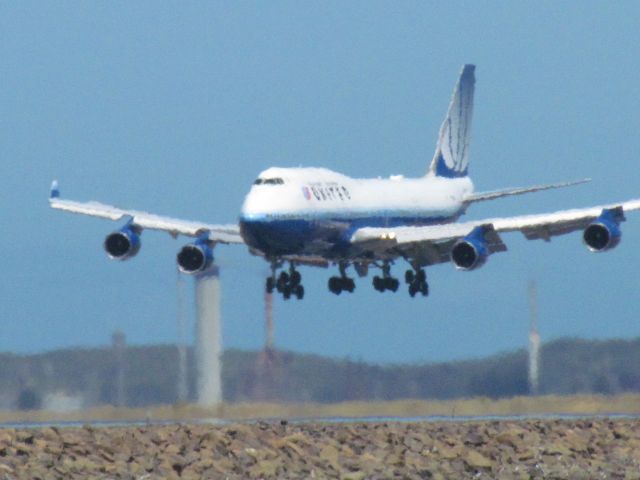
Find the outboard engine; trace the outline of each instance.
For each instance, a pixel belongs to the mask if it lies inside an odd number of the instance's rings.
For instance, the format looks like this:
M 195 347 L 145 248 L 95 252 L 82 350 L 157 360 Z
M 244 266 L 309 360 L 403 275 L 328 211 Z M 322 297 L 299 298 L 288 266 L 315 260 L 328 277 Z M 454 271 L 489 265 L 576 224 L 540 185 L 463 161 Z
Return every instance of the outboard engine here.
M 583 234 L 583 240 L 589 250 L 593 252 L 601 252 L 609 250 L 620 244 L 621 236 L 620 222 L 625 220 L 622 207 L 612 209 L 604 209 L 599 217 L 586 227 Z
M 110 258 L 117 260 L 125 260 L 135 256 L 140 249 L 141 245 L 140 236 L 141 230 L 137 227 L 129 223 L 120 230 L 109 234 L 105 239 L 104 244 L 104 248 Z
M 485 263 L 490 253 L 485 237 L 486 230 L 484 226 L 480 226 L 475 228 L 465 237 L 457 241 L 452 248 L 451 253 L 451 259 L 457 269 L 468 271 L 474 270 Z
M 202 238 L 191 244 L 186 245 L 177 253 L 177 261 L 179 269 L 182 273 L 189 274 L 195 274 L 204 272 L 213 264 L 213 250 L 211 246 L 211 242 L 208 239 Z

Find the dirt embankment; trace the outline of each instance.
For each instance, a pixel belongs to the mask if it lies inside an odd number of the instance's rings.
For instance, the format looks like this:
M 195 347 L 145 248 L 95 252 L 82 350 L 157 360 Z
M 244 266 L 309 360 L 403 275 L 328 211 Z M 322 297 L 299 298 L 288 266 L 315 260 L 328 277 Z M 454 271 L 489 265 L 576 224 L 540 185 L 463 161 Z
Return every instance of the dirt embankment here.
M 507 420 L 476 422 L 352 423 L 289 424 L 285 422 L 236 424 L 223 426 L 193 425 L 19 429 L 0 429 L 0 479 L 101 478 L 186 478 L 190 479 L 209 478 L 339 478 L 343 479 L 432 478 L 545 478 L 640 478 L 640 421 L 629 419 L 583 419 L 579 420 Z

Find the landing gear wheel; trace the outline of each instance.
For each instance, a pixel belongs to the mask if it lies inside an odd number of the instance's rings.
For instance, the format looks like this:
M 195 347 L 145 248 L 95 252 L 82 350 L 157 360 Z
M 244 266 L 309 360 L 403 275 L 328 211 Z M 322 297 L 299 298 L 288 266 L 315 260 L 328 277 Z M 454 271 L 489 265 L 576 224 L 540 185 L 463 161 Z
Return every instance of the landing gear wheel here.
M 373 281 L 373 285 L 376 290 L 380 292 L 382 292 L 385 290 L 384 279 L 378 276 L 374 276 Z
M 405 274 L 405 280 L 409 286 L 408 290 L 409 294 L 412 298 L 416 296 L 417 293 L 421 293 L 424 297 L 428 296 L 429 290 L 428 284 L 426 280 L 426 274 L 424 269 L 415 267 L 415 270 L 407 270 Z
M 338 295 L 342 292 L 342 288 L 340 280 L 341 280 L 340 277 L 330 277 L 329 281 L 328 282 L 328 287 L 331 292 L 337 295 Z
M 344 278 L 343 281 L 343 290 L 345 290 L 351 293 L 354 291 L 355 287 L 355 283 L 353 279 L 349 278 Z
M 296 286 L 300 284 L 301 280 L 301 275 L 297 270 L 293 270 L 290 274 L 290 283 L 292 286 Z
M 384 279 L 384 288 L 391 291 L 396 292 L 399 286 L 399 282 L 396 278 L 390 277 L 388 277 Z
M 278 278 L 276 284 L 277 291 L 284 294 L 288 286 L 289 282 L 289 275 L 285 272 L 281 272 Z
M 413 270 L 407 270 L 405 273 L 405 282 L 408 284 L 410 284 L 414 282 L 415 275 Z
M 299 300 L 303 299 L 304 295 L 304 288 L 302 285 L 298 285 L 294 287 L 292 292 L 297 298 Z
M 266 286 L 265 284 L 266 291 L 268 294 L 272 294 L 274 290 L 275 286 L 275 281 L 273 277 L 267 277 L 266 282 Z

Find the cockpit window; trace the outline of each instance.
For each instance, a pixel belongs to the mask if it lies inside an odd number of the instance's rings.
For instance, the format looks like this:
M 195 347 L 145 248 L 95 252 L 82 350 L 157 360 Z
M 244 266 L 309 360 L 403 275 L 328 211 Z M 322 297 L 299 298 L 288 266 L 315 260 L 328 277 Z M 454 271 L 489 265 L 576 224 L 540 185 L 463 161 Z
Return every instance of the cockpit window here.
M 275 185 L 284 184 L 284 180 L 281 178 L 259 178 L 254 181 L 254 185 L 263 185 L 261 184 L 270 185 Z

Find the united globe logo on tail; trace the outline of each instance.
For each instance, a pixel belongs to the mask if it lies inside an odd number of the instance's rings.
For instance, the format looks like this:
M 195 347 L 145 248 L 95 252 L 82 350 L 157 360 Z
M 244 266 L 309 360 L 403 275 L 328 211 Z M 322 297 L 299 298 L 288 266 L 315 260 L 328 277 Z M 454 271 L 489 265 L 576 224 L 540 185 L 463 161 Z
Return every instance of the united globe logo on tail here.
M 465 65 L 454 91 L 446 117 L 441 126 L 437 147 L 430 170 L 434 175 L 450 178 L 465 177 L 468 172 L 468 150 L 470 139 L 471 124 L 473 109 L 473 103 L 475 79 L 475 65 Z

